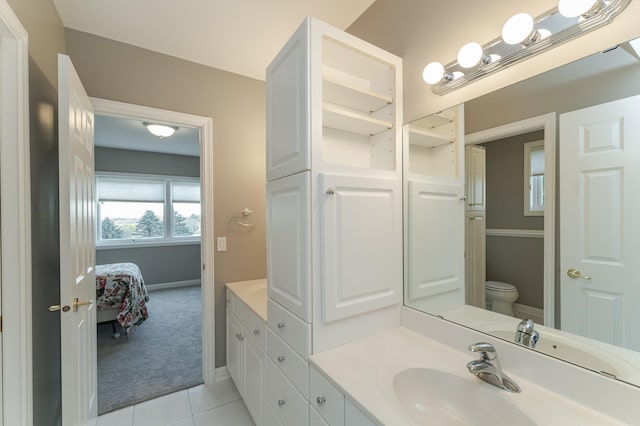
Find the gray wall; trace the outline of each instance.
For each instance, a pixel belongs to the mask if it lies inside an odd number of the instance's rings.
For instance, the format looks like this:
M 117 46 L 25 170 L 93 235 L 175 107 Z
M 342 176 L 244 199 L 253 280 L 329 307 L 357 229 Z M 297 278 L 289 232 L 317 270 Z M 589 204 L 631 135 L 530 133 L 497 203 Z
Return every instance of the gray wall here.
M 33 425 L 61 425 L 60 350 L 60 329 L 59 312 L 51 313 L 46 308 L 60 302 L 59 285 L 58 156 L 57 53 L 64 52 L 64 34 L 62 24 L 51 0 L 8 0 L 9 4 L 29 34 L 29 102 L 32 242 L 32 326 L 33 376 Z M 20 285 L 23 283 L 4 283 L 4 285 Z M 10 388 L 4 391 L 11 392 Z
M 97 249 L 96 263 L 101 264 L 125 262 L 133 262 L 139 266 L 146 285 L 152 288 L 154 284 L 200 279 L 200 243 L 186 245 L 176 245 L 157 247 L 146 247 L 115 249 Z M 195 157 L 136 151 L 97 147 L 95 153 L 95 171 L 156 174 L 189 177 L 199 177 L 199 158 Z
M 226 364 L 226 346 L 224 282 L 262 278 L 266 276 L 265 201 L 265 86 L 263 82 L 74 30 L 65 29 L 66 48 L 89 95 L 95 97 L 210 117 L 213 119 L 214 171 L 214 235 L 227 237 L 227 251 L 215 254 L 216 368 Z M 245 207 L 252 208 L 257 224 L 251 232 L 239 232 L 230 227 L 230 218 Z
M 498 140 L 483 144 L 486 148 L 486 180 L 487 202 L 486 213 L 487 229 L 513 229 L 542 230 L 544 218 L 540 216 L 524 216 L 524 143 L 542 139 L 543 131 L 537 131 L 526 134 Z M 486 240 L 486 274 L 487 280 L 503 281 L 515 285 L 519 292 L 518 303 L 543 309 L 544 257 L 544 239 L 538 238 L 488 236 Z

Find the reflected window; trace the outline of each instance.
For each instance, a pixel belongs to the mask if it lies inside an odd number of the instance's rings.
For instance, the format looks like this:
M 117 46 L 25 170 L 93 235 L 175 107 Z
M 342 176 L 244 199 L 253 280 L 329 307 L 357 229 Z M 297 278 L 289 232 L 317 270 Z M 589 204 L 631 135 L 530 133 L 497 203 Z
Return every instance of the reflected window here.
M 524 144 L 524 201 L 524 216 L 540 216 L 544 215 L 544 173 L 545 169 L 544 152 L 544 140 L 529 142 Z

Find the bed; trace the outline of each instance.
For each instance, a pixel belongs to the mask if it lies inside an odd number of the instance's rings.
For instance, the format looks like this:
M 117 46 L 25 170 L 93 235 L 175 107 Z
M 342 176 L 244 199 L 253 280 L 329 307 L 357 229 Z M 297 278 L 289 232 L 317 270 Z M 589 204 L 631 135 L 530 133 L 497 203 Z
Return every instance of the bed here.
M 127 336 L 131 333 L 148 318 L 148 311 L 146 305 L 149 299 L 142 275 L 138 266 L 133 263 L 116 263 L 112 264 L 96 265 L 96 283 L 97 323 L 114 323 L 114 336 L 116 338 L 115 325 L 116 321 L 121 325 Z

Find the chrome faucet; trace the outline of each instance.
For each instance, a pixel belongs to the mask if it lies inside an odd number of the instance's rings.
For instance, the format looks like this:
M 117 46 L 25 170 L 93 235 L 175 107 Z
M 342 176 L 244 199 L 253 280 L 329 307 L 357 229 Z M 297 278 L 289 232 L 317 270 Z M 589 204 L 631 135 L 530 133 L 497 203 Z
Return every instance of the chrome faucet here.
M 520 387 L 501 370 L 496 350 L 492 344 L 485 342 L 480 342 L 471 345 L 467 348 L 472 352 L 476 352 L 480 354 L 480 358 L 472 361 L 467 364 L 468 370 L 479 378 L 491 384 L 507 391 L 516 393 L 520 392 Z
M 535 348 L 536 344 L 539 339 L 539 333 L 534 330 L 534 324 L 533 320 L 527 319 L 523 319 L 518 325 L 514 340 L 519 344 L 533 348 Z

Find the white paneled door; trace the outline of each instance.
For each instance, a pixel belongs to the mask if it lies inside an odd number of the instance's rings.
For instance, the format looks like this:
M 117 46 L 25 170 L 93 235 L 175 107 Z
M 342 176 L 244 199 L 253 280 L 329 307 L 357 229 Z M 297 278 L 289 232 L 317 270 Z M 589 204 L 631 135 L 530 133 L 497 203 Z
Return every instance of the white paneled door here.
M 59 85 L 59 174 L 60 208 L 60 285 L 62 403 L 62 417 L 64 426 L 94 424 L 97 418 L 96 318 L 95 299 L 95 217 L 94 182 L 94 117 L 92 105 L 68 56 L 58 55 Z
M 640 258 L 640 190 L 640 95 L 560 115 L 560 165 L 561 329 L 602 341 L 640 351 L 640 334 L 636 331 L 640 320 L 640 287 L 637 275 L 637 265 Z

